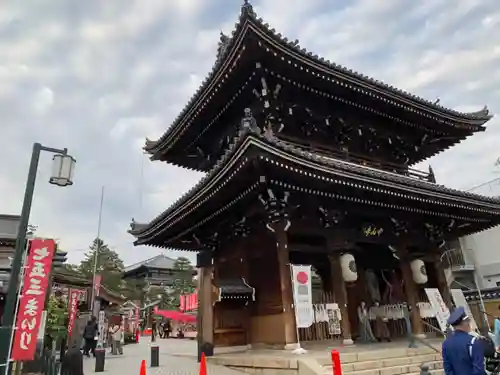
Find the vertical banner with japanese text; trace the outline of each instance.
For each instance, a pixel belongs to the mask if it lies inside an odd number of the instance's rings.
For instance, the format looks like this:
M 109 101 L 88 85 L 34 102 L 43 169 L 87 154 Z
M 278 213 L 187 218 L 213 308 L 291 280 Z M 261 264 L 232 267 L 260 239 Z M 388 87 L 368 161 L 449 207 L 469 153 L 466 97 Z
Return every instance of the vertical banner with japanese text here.
M 297 328 L 308 328 L 314 323 L 314 313 L 312 299 L 311 267 L 312 266 L 306 266 L 292 265 L 291 268 L 292 281 L 293 295 Z
M 443 299 L 439 289 L 435 288 L 424 288 L 425 292 L 431 305 L 433 311 L 436 315 L 435 316 L 437 320 L 439 326 L 442 332 L 446 332 L 447 322 L 450 316 L 450 312 Z
M 102 280 L 102 275 L 96 274 L 94 277 L 93 283 L 94 293 L 94 298 L 99 296 L 100 289 Z
M 68 323 L 67 338 L 71 338 L 73 330 L 77 312 L 78 308 L 78 303 L 79 297 L 82 291 L 77 289 L 70 289 L 69 291 L 68 302 Z
M 186 310 L 186 296 L 182 295 L 180 295 L 179 298 L 180 305 L 179 306 L 180 311 L 183 312 Z
M 133 329 L 137 330 L 140 329 L 140 301 L 135 301 L 136 308 L 135 309 L 135 328 Z
M 51 239 L 43 239 L 35 238 L 30 241 L 29 251 L 25 261 L 23 282 L 16 321 L 16 328 L 11 355 L 11 359 L 16 361 L 33 360 L 35 353 L 38 333 L 43 313 L 46 294 L 48 288 L 51 268 L 55 249 L 55 242 Z

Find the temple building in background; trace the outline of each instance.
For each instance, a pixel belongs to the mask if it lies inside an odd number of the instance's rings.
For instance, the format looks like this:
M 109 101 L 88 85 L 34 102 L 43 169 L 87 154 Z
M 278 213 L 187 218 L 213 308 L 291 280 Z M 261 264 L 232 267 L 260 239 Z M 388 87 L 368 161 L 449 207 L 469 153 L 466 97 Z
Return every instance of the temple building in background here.
M 170 207 L 146 224 L 132 223 L 130 233 L 135 236 L 135 244 L 197 252 L 200 283 L 199 330 L 203 344 L 213 344 L 216 348 L 260 344 L 294 348 L 298 341 L 339 338 L 345 345 L 366 339 L 368 309 L 378 304 L 388 313 L 386 325 L 392 337 L 407 335 L 404 320 L 405 305 L 411 306 L 411 325 L 414 335 L 424 335 L 426 328 L 421 319 L 434 319 L 425 308 L 428 301 L 423 288 L 437 288 L 449 307 L 452 301 L 441 257 L 453 240 L 500 224 L 500 200 L 451 189 L 437 183 L 432 169 L 420 171 L 411 167 L 449 148 L 477 132 L 482 132 L 491 116 L 486 108 L 474 113 L 461 113 L 426 100 L 326 60 L 279 34 L 256 15 L 251 5 L 245 0 L 237 27 L 230 36 L 221 35 L 216 61 L 210 73 L 165 133 L 156 141 L 147 140 L 145 147 L 151 159 L 206 173 L 203 179 Z M 312 328 L 298 328 L 294 309 L 290 265 L 310 265 L 320 280 L 322 293 L 313 295 L 314 307 L 328 302 L 339 308 L 340 326 L 331 328 L 330 321 L 316 310 Z

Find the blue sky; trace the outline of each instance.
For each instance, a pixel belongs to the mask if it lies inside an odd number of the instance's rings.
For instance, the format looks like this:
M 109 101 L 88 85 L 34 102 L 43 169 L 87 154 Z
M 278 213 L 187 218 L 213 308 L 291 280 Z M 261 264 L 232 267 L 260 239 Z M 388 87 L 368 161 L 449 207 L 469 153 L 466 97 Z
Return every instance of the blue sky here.
M 31 222 L 39 226 L 39 234 L 58 237 L 72 260 L 77 262 L 96 234 L 100 189 L 105 185 L 102 238 L 129 263 L 158 254 L 156 249 L 133 247 L 126 231 L 130 220 L 145 221 L 157 215 L 199 179 L 202 175 L 163 164 L 149 162 L 140 151 L 146 137 L 154 139 L 163 133 L 194 92 L 214 63 L 219 31 L 231 32 L 238 17 L 241 3 L 227 0 L 96 0 L 78 1 L 41 0 L 34 2 L 10 1 L 0 3 L 0 100 L 2 145 L 0 152 L 0 213 L 19 213 L 31 146 L 34 141 L 58 148 L 68 147 L 78 161 L 74 187 L 59 190 L 46 184 L 50 171 L 50 155 L 42 157 Z M 487 104 L 493 113 L 500 113 L 500 38 L 500 2 L 496 0 L 361 0 L 343 1 L 321 0 L 264 0 L 252 2 L 257 13 L 279 32 L 321 56 L 431 100 L 440 99 L 441 104 L 465 111 L 475 111 Z M 439 182 L 456 188 L 468 188 L 499 176 L 493 162 L 499 157 L 500 125 L 497 117 L 488 123 L 488 130 L 420 166 L 424 168 L 431 162 Z

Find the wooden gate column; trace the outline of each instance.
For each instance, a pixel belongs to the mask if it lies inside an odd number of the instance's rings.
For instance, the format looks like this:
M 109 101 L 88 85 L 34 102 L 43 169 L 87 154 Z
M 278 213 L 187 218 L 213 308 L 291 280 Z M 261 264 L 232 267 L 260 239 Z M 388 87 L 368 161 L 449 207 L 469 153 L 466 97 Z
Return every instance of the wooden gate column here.
M 336 301 L 338 304 L 341 314 L 341 326 L 343 342 L 343 345 L 352 345 L 353 343 L 347 306 L 347 292 L 344 279 L 342 275 L 342 270 L 340 262 L 340 253 L 337 252 L 329 256 L 332 285 Z
M 279 276 L 281 292 L 281 302 L 283 306 L 285 349 L 296 349 L 298 346 L 298 342 L 295 313 L 293 302 L 293 294 L 289 259 L 288 242 L 287 230 L 290 224 L 287 220 L 280 220 L 279 222 L 268 224 L 268 228 L 275 234 L 277 250 L 277 255 L 279 272 Z
M 202 350 L 207 357 L 213 355 L 214 341 L 214 308 L 212 280 L 213 270 L 212 253 L 208 251 L 203 251 L 198 254 L 197 260 L 199 286 L 198 296 L 199 300 L 198 313 L 198 354 L 200 357 Z
M 418 300 L 418 290 L 417 285 L 414 281 L 407 249 L 403 247 L 403 248 L 398 249 L 398 254 L 401 262 L 400 267 L 404 284 L 404 290 L 406 298 L 407 303 L 411 310 L 410 314 L 413 334 L 417 336 L 423 336 L 423 326 L 420 318 L 420 314 L 419 309 L 417 304 Z
M 432 256 L 433 264 L 434 269 L 437 283 L 437 287 L 441 294 L 444 302 L 452 312 L 453 309 L 452 298 L 449 286 L 446 277 L 440 253 L 438 249 L 434 249 Z

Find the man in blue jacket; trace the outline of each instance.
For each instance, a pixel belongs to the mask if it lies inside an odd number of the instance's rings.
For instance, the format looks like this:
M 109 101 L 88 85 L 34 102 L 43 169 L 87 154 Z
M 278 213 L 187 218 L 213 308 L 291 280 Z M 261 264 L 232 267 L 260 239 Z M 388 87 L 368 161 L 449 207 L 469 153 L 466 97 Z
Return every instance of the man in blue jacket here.
M 442 353 L 444 370 L 446 375 L 485 375 L 483 346 L 479 343 L 477 339 L 469 334 L 471 330 L 470 320 L 463 307 L 459 307 L 453 311 L 447 322 L 454 328 L 454 332 L 443 342 L 442 349 Z

